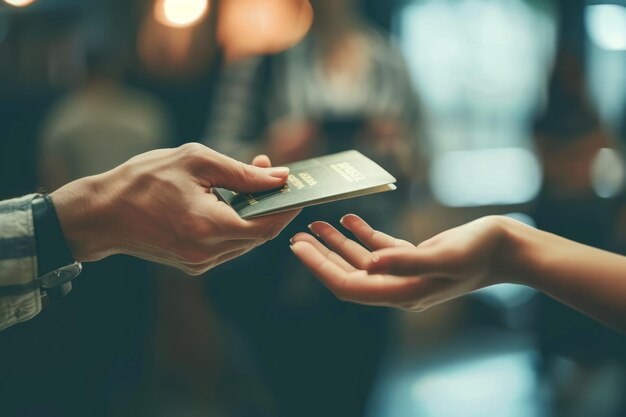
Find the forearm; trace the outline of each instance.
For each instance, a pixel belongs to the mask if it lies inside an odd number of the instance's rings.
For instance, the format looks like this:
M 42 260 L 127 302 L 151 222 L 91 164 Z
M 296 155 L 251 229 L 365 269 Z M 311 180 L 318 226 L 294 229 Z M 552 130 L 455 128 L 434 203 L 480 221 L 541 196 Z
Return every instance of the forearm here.
M 515 279 L 522 283 L 533 287 L 558 300 L 618 330 L 626 332 L 626 257 L 587 246 L 544 232 L 520 225 L 509 228 L 509 235 L 515 243 L 512 247 L 516 248 L 517 253 L 515 257 L 519 273 Z

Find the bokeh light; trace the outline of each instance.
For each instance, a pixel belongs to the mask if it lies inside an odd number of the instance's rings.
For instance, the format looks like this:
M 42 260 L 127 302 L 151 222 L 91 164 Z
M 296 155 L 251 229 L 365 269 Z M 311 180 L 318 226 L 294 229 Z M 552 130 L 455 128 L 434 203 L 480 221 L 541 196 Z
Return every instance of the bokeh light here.
M 485 149 L 446 152 L 434 158 L 430 170 L 430 176 L 429 181 L 434 195 L 439 202 L 446 206 L 453 207 L 474 207 L 496 205 L 524 204 L 534 199 L 540 190 L 542 178 L 541 168 L 535 155 L 528 149 L 517 147 Z
M 232 59 L 253 55 L 278 52 L 290 48 L 299 42 L 306 34 L 310 28 L 313 20 L 313 9 L 308 0 L 225 0 L 220 4 L 218 30 L 218 41 L 223 47 L 228 57 Z
M 594 159 L 591 169 L 591 176 L 593 189 L 599 197 L 606 198 L 616 197 L 623 189 L 626 175 L 626 169 L 623 161 L 618 151 L 608 148 L 604 148 L 599 150 Z
M 615 4 L 602 4 L 588 6 L 585 11 L 585 20 L 587 31 L 591 39 L 598 47 L 608 50 L 626 50 L 626 7 Z
M 35 0 L 2 0 L 6 3 L 12 6 L 19 7 L 24 7 L 29 5 L 35 2 Z
M 189 27 L 199 22 L 207 13 L 209 6 L 208 0 L 157 0 L 154 11 L 156 19 L 161 23 L 167 26 L 174 27 Z

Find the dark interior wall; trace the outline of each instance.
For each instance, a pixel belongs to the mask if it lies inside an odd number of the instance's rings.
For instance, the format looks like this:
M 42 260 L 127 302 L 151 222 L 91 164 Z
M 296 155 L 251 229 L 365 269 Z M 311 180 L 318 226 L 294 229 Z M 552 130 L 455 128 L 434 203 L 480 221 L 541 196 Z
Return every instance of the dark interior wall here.
M 558 36 L 559 48 L 577 56 L 584 62 L 585 52 L 585 44 L 586 34 L 584 24 L 584 11 L 587 1 L 585 0 L 556 0 L 559 23 L 559 29 Z
M 390 32 L 392 28 L 392 22 L 395 9 L 399 6 L 400 1 L 396 0 L 389 0 L 385 1 L 375 0 L 361 0 L 361 7 L 365 15 L 377 25 Z

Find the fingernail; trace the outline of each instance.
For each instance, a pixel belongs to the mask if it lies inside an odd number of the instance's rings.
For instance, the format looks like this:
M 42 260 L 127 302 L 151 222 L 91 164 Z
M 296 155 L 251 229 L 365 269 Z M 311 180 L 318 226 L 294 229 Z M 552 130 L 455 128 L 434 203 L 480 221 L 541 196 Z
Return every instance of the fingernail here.
M 345 226 L 344 221 L 346 216 L 343 216 L 340 220 L 340 224 Z
M 380 257 L 378 255 L 374 255 L 372 258 L 372 262 L 376 263 L 380 261 Z
M 312 226 L 313 226 L 313 222 L 311 225 L 310 223 L 307 227 L 315 236 L 319 236 L 319 234 L 314 230 Z
M 294 253 L 296 253 L 294 246 L 295 245 L 290 245 L 290 250 Z
M 293 245 L 294 243 L 293 237 L 289 239 L 290 244 Z
M 288 167 L 274 167 L 272 168 L 267 168 L 266 171 L 270 176 L 277 178 L 284 178 L 288 176 L 290 171 Z

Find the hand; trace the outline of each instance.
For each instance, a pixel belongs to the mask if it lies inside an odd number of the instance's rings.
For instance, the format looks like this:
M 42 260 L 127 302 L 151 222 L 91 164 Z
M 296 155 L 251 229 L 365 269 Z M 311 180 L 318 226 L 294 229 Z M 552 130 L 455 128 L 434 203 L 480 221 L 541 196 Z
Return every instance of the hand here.
M 118 167 L 105 173 L 72 182 L 51 194 L 67 241 L 77 261 L 96 261 L 114 254 L 126 254 L 178 268 L 192 275 L 198 275 L 219 264 L 241 255 L 276 236 L 300 211 L 292 211 L 246 221 L 240 218 L 235 211 L 209 191 L 218 186 L 241 192 L 253 192 L 279 187 L 284 184 L 289 173 L 288 168 L 272 168 L 269 159 L 264 156 L 255 158 L 254 166 L 241 163 L 196 143 L 173 149 L 161 149 L 136 156 Z
M 347 238 L 329 224 L 315 221 L 309 229 L 328 245 L 329 250 L 312 236 L 305 233 L 297 234 L 292 240 L 292 249 L 297 257 L 334 293 L 341 299 L 364 304 L 397 307 L 414 311 L 421 311 L 431 306 L 460 296 L 480 288 L 500 282 L 504 279 L 516 280 L 515 267 L 517 260 L 507 238 L 507 228 L 513 226 L 514 220 L 496 216 L 486 217 L 442 233 L 416 246 L 374 230 L 356 215 L 348 215 L 341 219 L 341 224 L 350 231 L 373 252 Z M 526 227 L 520 224 L 513 227 Z

